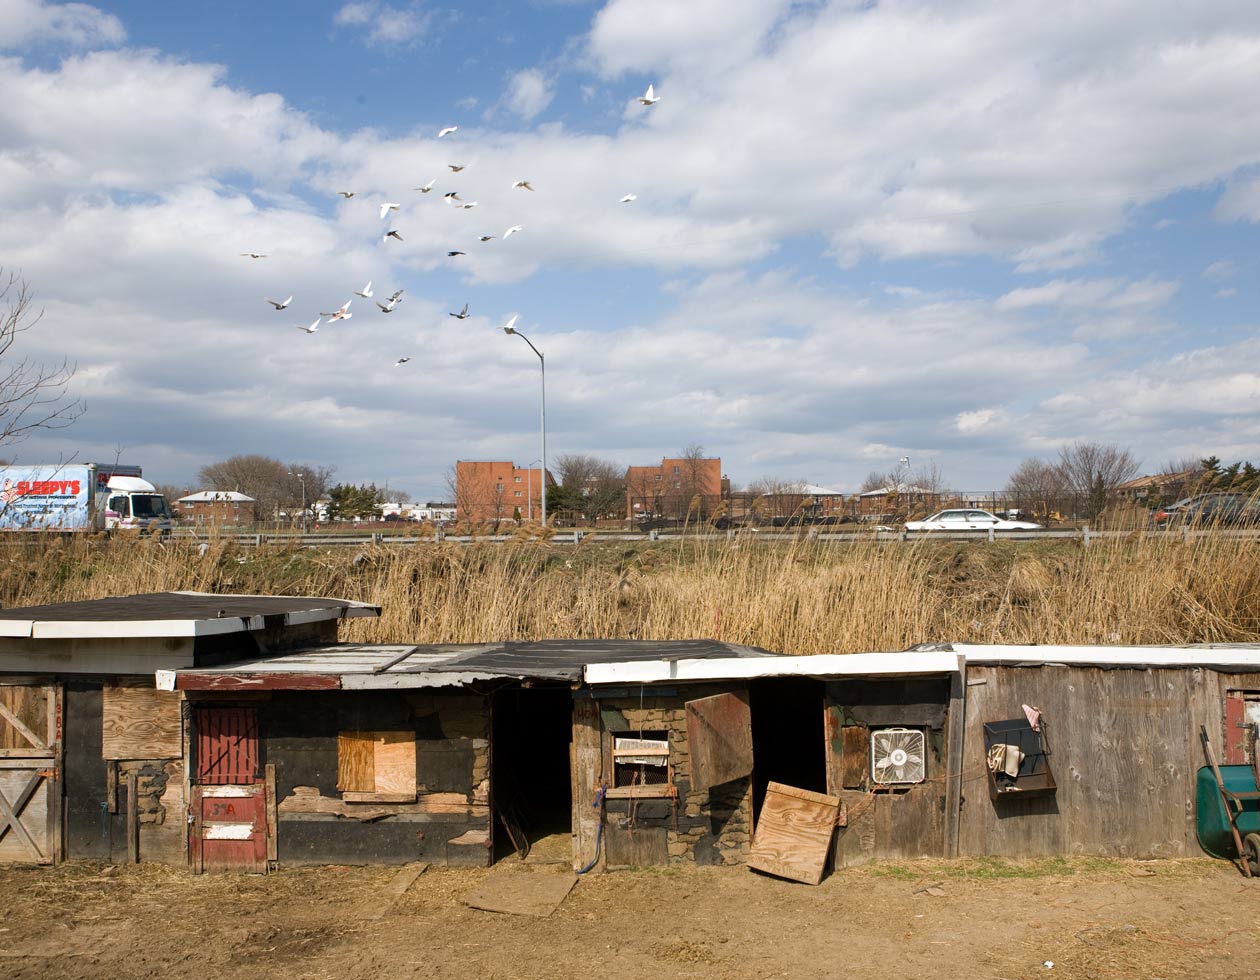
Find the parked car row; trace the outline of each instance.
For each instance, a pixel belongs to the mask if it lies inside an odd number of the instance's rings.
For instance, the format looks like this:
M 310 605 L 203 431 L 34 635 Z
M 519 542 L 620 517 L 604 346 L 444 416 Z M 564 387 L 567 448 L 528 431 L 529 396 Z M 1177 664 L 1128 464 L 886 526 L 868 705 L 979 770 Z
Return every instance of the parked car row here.
M 1151 516 L 1152 523 L 1157 527 L 1166 528 L 1172 526 L 1260 526 L 1260 499 L 1250 494 L 1222 492 L 1213 492 L 1188 497 L 1153 512 Z

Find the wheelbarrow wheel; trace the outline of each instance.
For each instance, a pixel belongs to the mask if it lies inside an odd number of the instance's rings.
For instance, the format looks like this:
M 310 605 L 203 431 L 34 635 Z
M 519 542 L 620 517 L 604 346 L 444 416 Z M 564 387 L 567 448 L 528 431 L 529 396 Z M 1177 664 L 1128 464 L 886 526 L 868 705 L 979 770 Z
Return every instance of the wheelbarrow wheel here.
M 1248 833 L 1243 840 L 1243 859 L 1247 864 L 1253 876 L 1260 876 L 1260 833 Z

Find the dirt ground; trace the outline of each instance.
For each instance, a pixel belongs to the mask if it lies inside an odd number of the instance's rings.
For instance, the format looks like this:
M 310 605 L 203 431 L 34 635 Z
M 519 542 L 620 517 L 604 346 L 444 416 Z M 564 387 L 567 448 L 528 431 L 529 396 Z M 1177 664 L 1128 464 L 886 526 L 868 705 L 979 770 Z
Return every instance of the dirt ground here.
M 488 878 L 489 870 L 430 868 L 398 899 L 386 900 L 397 869 L 348 867 L 284 870 L 265 876 L 192 875 L 181 870 L 147 865 L 117 868 L 78 862 L 55 868 L 0 868 L 0 978 L 146 978 L 179 976 L 281 980 L 441 977 L 655 980 L 666 978 L 963 978 L 1252 978 L 1260 976 L 1260 880 L 1248 881 L 1224 861 L 1138 862 L 1050 859 L 1017 863 L 992 861 L 899 863 L 839 871 L 812 888 L 738 868 L 685 868 L 613 872 L 584 877 L 547 919 L 469 909 L 461 900 Z M 519 875 L 567 874 L 563 865 L 515 864 Z

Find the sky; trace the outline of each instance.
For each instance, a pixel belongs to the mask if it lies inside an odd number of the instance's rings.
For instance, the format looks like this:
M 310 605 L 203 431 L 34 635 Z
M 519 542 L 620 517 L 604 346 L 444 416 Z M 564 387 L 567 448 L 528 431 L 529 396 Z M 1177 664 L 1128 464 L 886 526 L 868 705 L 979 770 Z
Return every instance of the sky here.
M 1260 459 L 1260 249 L 1260 5 L 1251 2 L 819 0 L 566 0 L 152 3 L 0 2 L 0 267 L 28 282 L 43 316 L 6 356 L 76 365 L 70 392 L 88 407 L 76 424 L 2 449 L 17 462 L 115 460 L 142 465 L 149 479 L 195 490 L 199 468 L 241 453 L 336 469 L 335 481 L 384 484 L 420 500 L 448 498 L 446 476 L 457 459 L 539 459 L 540 359 L 502 328 L 510 319 L 546 358 L 547 457 L 586 452 L 627 464 L 650 464 L 698 443 L 738 486 L 767 477 L 855 490 L 870 472 L 933 466 L 953 489 L 999 489 L 1019 462 L 1082 440 L 1129 447 L 1148 473 L 1185 458 Z M 350 300 L 351 318 L 300 330 Z M 400 289 L 403 297 L 388 315 L 374 305 Z

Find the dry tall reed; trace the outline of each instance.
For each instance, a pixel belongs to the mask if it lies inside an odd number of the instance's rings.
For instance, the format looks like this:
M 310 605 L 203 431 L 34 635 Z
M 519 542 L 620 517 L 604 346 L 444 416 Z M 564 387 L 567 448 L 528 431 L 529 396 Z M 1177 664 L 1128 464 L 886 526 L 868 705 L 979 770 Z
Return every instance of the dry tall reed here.
M 1109 643 L 1142 644 L 1260 641 L 1260 542 L 1216 537 L 1189 541 L 1135 533 L 1126 538 L 1095 539 L 1086 550 L 1079 541 L 972 543 L 924 542 L 761 542 L 751 533 L 730 540 L 562 545 L 521 542 L 467 546 L 455 544 L 325 550 L 244 549 L 223 540 L 201 555 L 195 544 L 116 538 L 26 536 L 0 542 L 0 601 L 7 607 L 177 589 L 219 592 L 337 596 L 381 604 L 381 619 L 347 622 L 342 638 L 363 642 L 478 642 L 515 639 L 623 637 L 652 639 L 709 637 L 794 654 L 900 649 L 918 643 L 944 640 L 1001 643 Z

